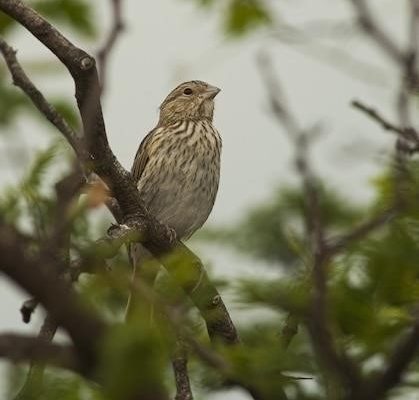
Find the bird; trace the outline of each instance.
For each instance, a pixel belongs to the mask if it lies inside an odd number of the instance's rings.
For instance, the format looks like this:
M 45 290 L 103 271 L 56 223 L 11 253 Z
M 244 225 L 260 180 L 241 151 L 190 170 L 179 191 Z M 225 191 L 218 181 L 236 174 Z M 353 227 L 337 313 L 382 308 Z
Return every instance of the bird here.
M 222 145 L 221 137 L 213 124 L 214 108 L 214 100 L 220 89 L 198 79 L 179 84 L 169 93 L 160 106 L 158 123 L 143 139 L 138 149 L 131 169 L 131 173 L 139 191 L 141 200 L 153 217 L 174 231 L 178 240 L 185 240 L 191 237 L 206 221 L 212 210 L 218 190 L 220 175 L 220 161 Z M 159 268 L 158 263 L 141 243 L 135 243 L 130 246 L 130 257 L 133 268 L 133 280 L 140 279 L 152 286 Z M 134 301 L 132 292 L 127 308 L 127 318 L 130 311 L 130 304 Z M 152 265 L 147 270 L 146 265 Z

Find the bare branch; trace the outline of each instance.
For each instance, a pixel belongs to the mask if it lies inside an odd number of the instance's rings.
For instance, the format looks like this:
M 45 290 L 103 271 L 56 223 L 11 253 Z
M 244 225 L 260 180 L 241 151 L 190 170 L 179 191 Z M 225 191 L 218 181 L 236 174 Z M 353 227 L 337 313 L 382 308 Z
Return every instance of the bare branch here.
M 355 108 L 366 114 L 370 118 L 378 123 L 384 130 L 392 132 L 396 134 L 407 143 L 405 146 L 401 145 L 401 141 L 398 146 L 398 149 L 404 153 L 411 154 L 419 151 L 419 134 L 414 128 L 407 125 L 399 126 L 390 122 L 384 117 L 375 109 L 369 106 L 358 100 L 354 100 L 351 104 Z M 404 110 L 407 105 L 403 105 L 400 107 Z M 404 94 L 402 96 L 404 100 L 401 102 L 405 103 Z M 405 115 L 404 111 L 399 113 Z
M 35 86 L 25 73 L 18 61 L 16 57 L 16 51 L 11 47 L 0 37 L 0 51 L 4 58 L 13 78 L 13 82 L 16 86 L 20 87 L 31 100 L 41 113 L 61 132 L 78 155 L 81 151 L 80 141 L 75 133 L 65 120 L 51 104 L 47 102 L 47 101 L 43 95 Z
M 176 389 L 176 393 L 175 400 L 192 400 L 193 398 L 192 392 L 189 380 L 187 362 L 188 364 L 187 354 L 185 346 L 181 338 L 176 341 L 176 348 L 172 359 L 172 363 L 175 379 Z
M 384 130 L 393 132 L 399 135 L 404 136 L 410 132 L 406 132 L 406 129 L 396 125 L 390 122 L 383 117 L 377 110 L 369 106 L 358 100 L 353 100 L 351 104 L 355 108 L 363 112 L 368 116 L 375 121 L 379 123 Z
M 29 323 L 34 312 L 38 304 L 38 300 L 34 298 L 30 298 L 23 303 L 20 309 L 21 315 L 22 315 L 22 319 L 24 323 Z
M 355 227 L 347 233 L 336 238 L 337 239 L 329 240 L 327 247 L 327 252 L 331 255 L 335 254 L 345 249 L 352 244 L 358 242 L 364 238 L 369 234 L 375 230 L 387 224 L 395 218 L 397 217 L 400 211 L 400 207 L 398 205 L 394 205 L 389 208 L 383 211 L 377 215 Z
M 26 377 L 25 382 L 13 400 L 23 400 L 40 397 L 42 390 L 44 372 L 47 360 L 31 359 L 30 367 Z M 49 315 L 47 315 L 42 326 L 38 336 L 39 341 L 47 345 L 51 343 L 58 327 L 54 319 Z
M 357 14 L 359 24 L 364 31 L 371 39 L 375 41 L 378 46 L 382 48 L 385 53 L 390 57 L 399 65 L 404 63 L 406 55 L 393 40 L 380 26 L 375 20 L 371 11 L 365 0 L 350 0 Z
M 282 328 L 281 333 L 281 343 L 284 349 L 288 348 L 294 336 L 298 333 L 298 329 L 300 321 L 300 319 L 296 316 L 290 313 L 287 317 L 285 323 Z
M 101 89 L 103 93 L 106 83 L 107 73 L 107 69 L 109 56 L 113 49 L 116 43 L 118 38 L 123 31 L 125 26 L 122 17 L 122 4 L 123 0 L 110 0 L 112 7 L 112 17 L 113 15 L 112 25 L 107 38 L 102 48 L 98 52 L 98 65 L 100 73 Z
M 104 322 L 93 313 L 82 306 L 72 290 L 58 276 L 56 266 L 47 265 L 44 260 L 38 259 L 32 255 L 29 255 L 22 238 L 16 231 L 5 225 L 0 225 L 0 254 L 2 254 L 2 262 L 0 266 L 0 270 L 30 294 L 39 300 L 58 323 L 66 329 L 73 341 L 82 364 L 88 369 L 96 363 L 96 347 L 98 338 L 103 337 L 105 326 Z
M 42 362 L 46 362 L 53 365 L 78 372 L 81 372 L 81 367 L 78 361 L 76 350 L 72 346 L 47 343 L 37 338 L 30 336 L 11 334 L 0 334 L 0 357 L 5 358 L 13 362 L 27 362 L 31 360 L 36 360 Z

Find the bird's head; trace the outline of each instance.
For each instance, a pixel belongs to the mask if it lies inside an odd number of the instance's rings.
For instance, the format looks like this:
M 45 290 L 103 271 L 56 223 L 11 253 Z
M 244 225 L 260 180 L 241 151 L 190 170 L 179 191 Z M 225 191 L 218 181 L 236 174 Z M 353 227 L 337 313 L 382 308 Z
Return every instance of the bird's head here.
M 212 122 L 214 109 L 214 97 L 220 92 L 219 88 L 210 85 L 204 82 L 195 80 L 195 81 L 184 82 L 172 90 L 160 106 L 160 124 L 164 124 L 173 123 L 181 120 L 190 119 L 195 120 L 208 119 Z

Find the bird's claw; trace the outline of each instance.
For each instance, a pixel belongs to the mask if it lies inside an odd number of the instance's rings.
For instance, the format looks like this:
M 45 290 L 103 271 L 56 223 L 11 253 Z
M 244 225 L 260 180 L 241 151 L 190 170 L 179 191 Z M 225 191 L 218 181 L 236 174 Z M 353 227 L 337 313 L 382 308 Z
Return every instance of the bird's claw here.
M 172 228 L 166 225 L 166 235 L 169 239 L 170 243 L 174 243 L 177 239 L 177 235 L 176 231 Z

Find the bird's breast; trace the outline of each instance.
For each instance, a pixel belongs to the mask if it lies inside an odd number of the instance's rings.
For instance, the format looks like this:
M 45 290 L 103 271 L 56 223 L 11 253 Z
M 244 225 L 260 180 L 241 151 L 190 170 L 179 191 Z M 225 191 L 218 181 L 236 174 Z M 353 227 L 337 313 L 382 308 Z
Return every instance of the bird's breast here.
M 213 206 L 218 188 L 220 169 L 221 138 L 216 130 L 209 121 L 185 121 L 173 131 L 168 130 L 159 137 L 144 171 L 138 184 L 139 189 L 146 204 L 152 213 L 162 222 L 174 228 L 181 237 L 188 236 L 205 222 Z

